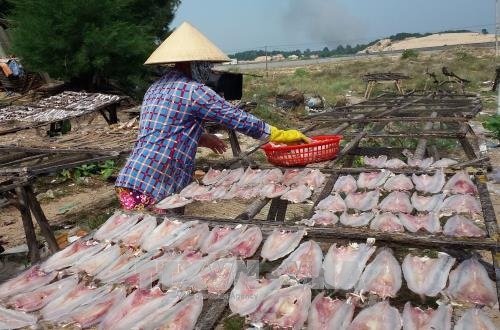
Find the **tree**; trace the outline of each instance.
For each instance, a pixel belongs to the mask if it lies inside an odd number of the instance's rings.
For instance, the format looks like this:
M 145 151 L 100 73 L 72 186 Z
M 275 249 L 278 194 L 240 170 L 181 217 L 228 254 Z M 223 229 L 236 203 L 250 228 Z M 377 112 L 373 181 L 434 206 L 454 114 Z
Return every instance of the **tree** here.
M 132 91 L 140 92 L 141 87 L 145 87 L 147 70 L 143 63 L 156 46 L 155 42 L 168 32 L 168 26 L 173 18 L 174 12 L 180 2 L 179 0 L 142 0 L 15 0 L 13 9 L 8 17 L 13 24 L 12 39 L 13 53 L 22 59 L 24 66 L 33 71 L 49 73 L 52 77 L 70 81 L 79 87 L 92 90 L 102 88 L 111 82 Z

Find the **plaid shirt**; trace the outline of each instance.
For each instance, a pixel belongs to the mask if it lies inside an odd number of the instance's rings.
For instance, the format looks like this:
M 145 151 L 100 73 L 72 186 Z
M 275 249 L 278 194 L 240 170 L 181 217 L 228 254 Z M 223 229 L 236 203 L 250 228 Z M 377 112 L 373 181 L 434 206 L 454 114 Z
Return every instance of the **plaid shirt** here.
M 195 158 L 198 142 L 203 132 L 203 121 L 213 121 L 257 139 L 265 139 L 269 136 L 270 128 L 265 122 L 239 109 L 235 108 L 207 86 L 193 80 L 176 70 L 171 70 L 149 88 L 144 98 L 141 110 L 138 138 L 133 150 L 129 156 L 116 181 L 115 186 L 131 189 L 150 196 L 157 202 L 175 192 L 179 191 L 191 182 L 195 164 Z

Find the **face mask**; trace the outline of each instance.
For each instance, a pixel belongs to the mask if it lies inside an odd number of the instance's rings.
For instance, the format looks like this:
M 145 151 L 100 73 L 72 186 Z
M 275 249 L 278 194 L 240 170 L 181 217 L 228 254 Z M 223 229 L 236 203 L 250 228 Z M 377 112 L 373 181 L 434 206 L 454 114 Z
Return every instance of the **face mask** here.
M 191 74 L 193 79 L 201 83 L 206 84 L 210 76 L 211 71 L 214 64 L 210 62 L 192 62 L 191 65 Z

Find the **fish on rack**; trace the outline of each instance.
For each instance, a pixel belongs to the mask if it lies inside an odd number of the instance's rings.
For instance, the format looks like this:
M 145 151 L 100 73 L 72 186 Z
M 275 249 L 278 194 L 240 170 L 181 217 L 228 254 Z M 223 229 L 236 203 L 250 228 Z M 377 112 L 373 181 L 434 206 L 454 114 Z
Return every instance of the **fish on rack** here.
M 454 330 L 496 330 L 498 329 L 492 321 L 481 309 L 475 308 L 470 308 L 462 315 L 456 324 Z
M 306 186 L 302 184 L 292 188 L 281 196 L 282 201 L 283 200 L 287 200 L 293 203 L 301 203 L 307 200 L 312 194 L 311 190 Z
M 477 194 L 478 192 L 476 185 L 473 183 L 468 174 L 463 171 L 459 171 L 454 175 L 449 180 L 444 186 L 443 191 L 446 194 Z
M 208 236 L 203 243 L 200 249 L 203 253 L 215 255 L 224 255 L 228 253 L 231 248 L 230 243 L 237 239 L 242 233 L 246 231 L 248 225 L 239 225 L 234 228 L 217 226 L 213 228 Z
M 120 245 L 114 244 L 116 245 L 110 245 L 103 249 L 103 250 L 92 256 L 92 258 L 85 258 L 81 260 L 76 261 L 74 265 L 69 270 L 75 273 L 85 272 L 87 275 L 94 276 L 100 272 L 120 257 L 121 253 Z
M 397 158 L 393 158 L 385 162 L 385 168 L 394 169 L 400 169 L 404 168 L 408 166 L 405 162 Z
M 232 185 L 234 183 L 238 182 L 243 175 L 244 174 L 244 170 L 241 166 L 239 168 L 228 171 L 230 172 L 217 182 L 214 184 L 217 186 L 223 186 L 228 187 Z M 280 169 L 278 171 L 281 173 Z
M 0 305 L 0 329 L 15 329 L 33 326 L 37 323 L 37 316 L 20 311 L 13 310 L 5 308 Z
M 395 214 L 388 212 L 385 212 L 377 214 L 370 224 L 370 229 L 386 232 L 404 232 L 404 227 L 399 218 Z
M 433 163 L 430 167 L 435 168 L 447 168 L 452 166 L 458 164 L 458 161 L 448 158 L 443 158 Z
M 270 198 L 270 199 L 282 196 L 284 194 L 290 190 L 290 187 L 284 185 L 279 183 L 266 183 L 260 190 L 260 196 L 263 198 Z
M 122 234 L 119 240 L 120 240 L 123 245 L 130 246 L 134 247 L 139 245 L 141 241 L 142 241 L 151 234 L 154 229 L 156 228 L 157 224 L 156 218 L 152 216 L 147 215 L 141 220 L 127 232 Z
M 245 316 L 254 312 L 266 298 L 278 291 L 281 287 L 281 279 L 260 279 L 249 276 L 243 272 L 239 272 L 238 279 L 234 286 L 229 299 L 229 307 L 233 313 L 237 313 L 242 316 Z
M 155 228 L 148 237 L 144 237 L 140 244 L 143 250 L 148 251 L 153 251 L 159 249 L 163 247 L 167 247 L 175 242 L 191 229 L 195 222 L 189 222 L 185 223 L 175 220 L 169 220 L 165 218 L 160 225 Z
M 299 244 L 302 239 L 302 237 L 306 234 L 305 230 L 293 231 L 287 231 L 278 229 L 274 229 L 272 233 L 268 236 L 262 247 L 261 252 L 261 257 L 265 260 L 273 261 L 286 256 L 293 251 Z
M 356 285 L 356 290 L 362 292 L 360 293 L 367 292 L 372 293 L 377 295 L 384 299 L 388 297 L 395 297 L 402 284 L 402 276 L 401 267 L 390 249 L 386 248 L 381 248 L 372 262 L 367 265 L 360 278 L 358 283 Z
M 411 157 L 408 157 L 408 166 L 413 167 L 419 168 L 425 170 L 432 166 L 434 162 L 434 158 L 432 157 L 423 159 L 419 159 Z
M 182 251 L 194 251 L 200 248 L 205 239 L 209 236 L 210 230 L 207 223 L 195 223 L 184 231 L 182 231 L 174 242 L 168 245 L 168 249 L 176 249 Z
M 333 191 L 340 193 L 347 193 L 356 192 L 358 187 L 356 181 L 352 175 L 341 175 L 336 181 L 333 188 Z
M 159 277 L 159 283 L 167 288 L 175 287 L 184 288 L 189 280 L 196 275 L 208 264 L 213 261 L 214 258 L 210 256 L 203 257 L 201 252 L 186 251 L 168 262 L 162 271 Z
M 143 215 L 128 215 L 119 211 L 117 211 L 99 228 L 93 236 L 95 240 L 102 241 L 106 240 L 110 241 L 124 233 L 129 231 L 138 221 Z
M 346 212 L 344 212 L 340 217 L 340 221 L 343 225 L 351 227 L 360 227 L 368 225 L 370 221 L 374 218 L 375 214 L 372 212 L 368 212 L 356 213 L 350 214 Z
M 413 209 L 413 205 L 411 204 L 410 199 L 408 193 L 400 191 L 392 191 L 389 195 L 385 197 L 379 206 L 382 211 L 392 212 L 411 213 Z
M 326 284 L 335 289 L 348 290 L 353 288 L 358 281 L 364 269 L 366 264 L 376 249 L 374 246 L 366 244 L 359 244 L 353 243 L 348 245 L 337 247 L 337 244 L 333 244 L 329 249 L 324 259 L 323 265 L 325 281 Z
M 312 240 L 310 240 L 303 243 L 283 261 L 279 267 L 272 272 L 272 275 L 278 276 L 283 275 L 287 275 L 298 280 L 307 279 L 314 279 L 319 277 L 323 259 L 323 254 L 319 244 Z
M 448 305 L 441 305 L 435 310 L 431 308 L 424 310 L 418 307 L 413 307 L 410 302 L 407 302 L 404 307 L 403 314 L 403 330 L 424 330 L 428 329 L 445 330 L 451 330 L 452 328 L 451 320 L 452 316 L 452 307 Z
M 232 286 L 238 270 L 237 257 L 231 257 L 229 258 L 224 258 L 218 259 L 207 265 L 197 274 L 188 280 L 189 286 L 199 291 L 206 290 L 210 293 L 219 294 L 225 294 Z
M 409 254 L 404 258 L 402 265 L 403 274 L 409 289 L 422 296 L 436 297 L 445 287 L 448 279 L 448 274 L 455 263 L 455 259 L 445 253 L 439 253 L 437 258 L 431 258 L 426 256 L 422 257 L 416 256 Z
M 345 203 L 348 208 L 361 211 L 370 211 L 376 207 L 378 203 L 379 199 L 379 190 L 371 190 L 373 191 L 361 192 L 352 192 L 347 195 L 345 199 Z
M 182 207 L 189 204 L 193 202 L 193 199 L 184 197 L 178 194 L 174 194 L 167 197 L 156 204 L 155 207 L 158 209 L 173 209 Z M 201 195 L 201 193 L 193 197 L 193 198 L 197 196 Z
M 389 158 L 385 155 L 381 155 L 377 157 L 364 156 L 363 158 L 363 162 L 365 166 L 366 165 L 370 167 L 379 168 L 384 168 L 387 160 Z
M 56 270 L 60 270 L 69 267 L 78 261 L 82 261 L 92 257 L 104 248 L 107 244 L 103 243 L 99 243 L 94 241 L 87 241 L 80 239 L 68 246 L 64 249 L 54 254 L 48 259 L 42 263 L 41 267 L 44 271 L 48 272 Z
M 212 185 L 224 179 L 229 173 L 229 171 L 225 169 L 221 171 L 210 168 L 208 172 L 206 173 L 201 181 L 204 185 Z
M 44 286 L 49 283 L 53 281 L 57 276 L 57 272 L 46 272 L 41 269 L 40 265 L 35 265 L 13 278 L 5 282 L 0 285 L 0 298 L 12 296 L 21 293 L 29 292 L 37 289 Z
M 339 220 L 339 219 L 335 213 L 329 211 L 317 210 L 314 214 L 310 219 L 306 219 L 301 222 L 302 223 L 308 226 L 328 226 L 336 224 Z
M 458 195 L 453 195 L 445 199 L 440 209 L 440 215 L 448 215 L 464 213 L 473 216 L 477 215 L 481 213 L 481 206 L 478 200 L 474 196 L 463 194 Z
M 402 321 L 401 316 L 398 310 L 390 305 L 388 301 L 382 301 L 384 302 L 379 302 L 372 306 L 363 309 L 354 319 L 347 329 L 348 330 L 363 330 L 367 329 L 380 330 L 387 330 L 385 329 L 398 330 L 402 328 Z
M 265 185 L 268 184 L 273 183 L 275 184 L 282 183 L 283 179 L 283 174 L 281 170 L 276 168 L 270 170 L 264 175 L 262 176 L 261 180 L 261 184 Z
M 385 191 L 406 191 L 411 190 L 415 187 L 414 186 L 410 178 L 403 174 L 400 174 L 389 178 L 385 183 L 383 187 Z
M 440 193 L 445 183 L 446 179 L 443 170 L 438 170 L 432 175 L 424 174 L 420 175 L 412 174 L 412 180 L 415 185 L 415 189 L 421 192 L 427 193 L 434 194 Z
M 151 288 L 152 284 L 157 280 L 164 269 L 168 264 L 178 256 L 178 253 L 173 251 L 166 251 L 163 255 L 145 259 L 135 265 L 128 274 L 121 279 L 120 282 L 131 288 L 135 288 L 144 289 Z
M 374 189 L 379 187 L 383 185 L 392 173 L 392 171 L 382 170 L 377 172 L 363 172 L 359 174 L 357 181 L 357 185 L 359 189 Z
M 469 219 L 461 215 L 456 215 L 449 218 L 446 223 L 443 230 L 444 235 L 452 237 L 486 237 L 487 235 L 486 231 L 475 224 Z
M 250 257 L 254 255 L 261 243 L 263 239 L 261 229 L 257 226 L 250 226 L 252 227 L 247 227 L 247 229 L 239 234 L 234 240 L 229 243 L 229 254 L 235 256 L 245 259 Z
M 430 212 L 425 214 L 419 214 L 413 215 L 405 213 L 399 213 L 398 217 L 400 221 L 407 230 L 414 233 L 422 229 L 427 231 L 430 233 L 436 233 L 441 232 L 441 226 L 438 215 L 434 212 Z
M 343 330 L 347 329 L 353 318 L 355 307 L 353 304 L 337 299 L 334 300 L 329 297 L 325 297 L 324 292 L 320 292 L 312 301 L 307 321 L 309 330 L 326 330 L 330 329 Z
M 320 201 L 316 207 L 317 210 L 321 210 L 333 212 L 333 213 L 338 212 L 343 212 L 347 210 L 347 208 L 346 204 L 342 198 L 338 193 L 334 193 L 333 195 L 330 195 L 321 201 Z
M 411 198 L 411 202 L 413 206 L 417 211 L 422 212 L 428 212 L 439 211 L 444 200 L 445 196 L 444 194 L 437 194 L 429 196 L 424 196 L 420 195 L 416 192 L 414 192 Z

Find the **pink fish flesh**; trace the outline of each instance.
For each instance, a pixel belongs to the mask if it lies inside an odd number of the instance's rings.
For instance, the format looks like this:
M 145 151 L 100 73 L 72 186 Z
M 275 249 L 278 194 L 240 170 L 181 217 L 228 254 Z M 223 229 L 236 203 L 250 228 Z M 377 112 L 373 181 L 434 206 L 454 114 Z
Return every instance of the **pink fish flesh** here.
M 32 312 L 40 309 L 45 306 L 48 302 L 62 291 L 63 292 L 73 289 L 78 283 L 78 277 L 72 276 L 41 287 L 30 292 L 22 293 L 14 296 L 8 300 L 8 305 L 13 306 L 15 309 L 27 312 Z
M 402 277 L 401 268 L 398 262 L 393 255 L 392 250 L 383 247 L 372 262 L 367 265 L 361 276 L 359 281 L 356 286 L 356 291 L 369 292 L 377 295 L 384 299 L 388 297 L 395 297 L 402 284 Z
M 453 195 L 445 199 L 440 209 L 441 215 L 450 215 L 456 213 L 466 213 L 470 215 L 475 215 L 481 213 L 481 206 L 478 200 L 474 197 L 470 195 Z
M 374 157 L 364 156 L 363 159 L 364 164 L 370 167 L 379 168 L 384 168 L 387 160 L 387 156 L 385 155 L 381 155 L 377 157 Z
M 196 182 L 192 182 L 192 183 L 185 187 L 179 194 L 179 196 L 184 198 L 187 199 L 191 199 L 198 195 L 204 194 L 207 193 L 210 188 L 210 187 L 205 186 L 201 185 Z
M 376 247 L 365 244 L 351 244 L 346 246 L 342 246 L 337 248 L 337 244 L 333 244 L 328 251 L 324 259 L 323 265 L 324 271 L 325 283 L 335 289 L 348 290 L 353 288 L 357 282 L 368 260 L 375 251 Z
M 368 225 L 369 223 L 374 217 L 375 216 L 373 212 L 367 212 L 350 214 L 346 212 L 344 212 L 340 217 L 340 221 L 343 225 L 351 227 L 360 227 Z
M 283 183 L 289 186 L 305 184 L 304 180 L 307 176 L 312 170 L 307 168 L 306 169 L 300 170 L 289 170 L 285 171 L 284 177 L 283 179 Z
M 111 263 L 118 259 L 121 253 L 119 245 L 111 245 L 106 248 L 98 253 L 92 256 L 92 258 L 86 258 L 82 260 L 78 260 L 71 268 L 72 271 L 76 273 L 83 272 L 91 276 L 94 276 L 105 268 Z
M 152 216 L 145 216 L 139 223 L 132 227 L 130 231 L 121 236 L 121 241 L 123 245 L 130 246 L 139 246 L 140 242 L 141 242 L 152 233 L 155 228 L 156 228 L 157 224 L 156 218 Z
M 240 180 L 244 173 L 244 169 L 241 167 L 239 168 L 231 170 L 225 177 L 224 177 L 215 184 L 217 186 L 223 186 L 228 187 L 232 185 L 234 183 Z
M 412 179 L 415 185 L 415 189 L 422 192 L 434 194 L 441 192 L 442 189 L 445 183 L 445 176 L 442 170 L 437 170 L 434 175 L 429 175 L 425 174 L 419 175 L 413 174 Z
M 358 178 L 357 183 L 358 188 L 363 189 L 374 189 L 378 187 L 383 185 L 387 179 L 392 173 L 392 172 L 384 170 L 382 170 L 378 172 L 364 172 L 360 173 Z
M 498 301 L 496 289 L 494 282 L 490 279 L 483 265 L 482 265 L 475 257 L 464 261 L 455 269 L 450 273 L 449 280 L 449 285 L 447 289 L 448 294 L 456 301 L 493 307 L 498 304 Z
M 247 275 L 243 272 L 240 272 L 238 279 L 231 293 L 229 300 L 229 306 L 232 312 L 244 316 L 254 312 L 258 308 L 262 301 L 280 289 L 281 285 L 280 279 L 258 279 Z
M 174 194 L 168 197 L 167 197 L 159 202 L 155 207 L 158 209 L 172 209 L 182 207 L 186 205 L 191 203 L 193 200 L 180 196 L 182 195 L 176 194 Z
M 247 169 L 241 177 L 237 184 L 238 186 L 243 187 L 251 187 L 256 186 L 260 184 L 260 179 L 262 174 L 262 170 L 258 169 L 255 170 L 249 167 Z
M 309 308 L 311 304 L 311 288 L 307 285 L 296 285 L 290 287 L 278 290 L 262 302 L 258 309 L 254 313 L 250 315 L 250 319 L 255 322 L 262 322 L 271 326 L 296 330 L 301 329 L 307 318 Z
M 201 252 L 197 252 L 187 251 L 167 263 L 160 275 L 160 282 L 163 286 L 168 288 L 173 287 L 185 287 L 186 283 L 193 277 L 197 275 L 203 267 L 213 260 L 208 256 L 203 258 Z
M 333 212 L 343 212 L 347 210 L 347 207 L 344 201 L 341 196 L 337 193 L 333 194 L 335 195 L 330 195 L 321 201 L 320 201 L 316 207 L 317 210 L 323 210 Z
M 234 256 L 240 257 L 243 259 L 253 256 L 260 245 L 262 241 L 262 233 L 259 227 L 255 226 L 252 226 L 238 235 L 230 244 L 230 254 Z
M 261 179 L 261 185 L 267 185 L 265 184 L 275 183 L 275 184 L 283 182 L 282 181 L 284 176 L 281 170 L 274 168 L 276 169 L 269 170 Z
M 435 310 L 429 308 L 425 311 L 418 307 L 412 307 L 410 302 L 407 302 L 404 307 L 403 316 L 403 330 L 429 330 L 433 329 L 440 330 L 451 330 L 452 307 L 448 305 L 441 305 Z
M 384 198 L 384 199 L 380 204 L 380 209 L 384 211 L 393 212 L 411 213 L 413 209 L 413 206 L 410 201 L 408 193 L 399 191 L 394 191 Z
M 179 299 L 179 293 L 174 291 L 173 292 L 163 293 L 160 288 L 156 287 L 149 290 L 145 290 L 137 289 L 119 304 L 114 306 L 107 314 L 99 326 L 100 330 L 111 329 L 115 330 L 124 329 L 122 330 L 132 329 L 136 324 L 156 311 L 160 308 L 167 306 L 172 307 Z
M 386 212 L 377 215 L 371 222 L 370 227 L 371 229 L 386 232 L 404 232 L 404 228 L 401 222 L 397 216 L 392 213 Z
M 154 229 L 148 237 L 144 237 L 140 244 L 142 248 L 147 251 L 152 251 L 160 248 L 164 246 L 168 246 L 173 243 L 187 231 L 193 226 L 193 223 L 184 223 L 179 221 L 173 220 L 164 219 L 164 221 Z
M 345 330 L 351 322 L 353 317 L 355 307 L 353 304 L 337 299 L 334 300 L 329 297 L 324 297 L 324 292 L 321 292 L 316 296 L 312 302 L 308 317 L 308 330 L 328 330 L 332 329 L 341 330 Z
M 111 308 L 126 299 L 126 290 L 122 287 L 118 287 L 110 292 L 98 298 L 94 301 L 92 301 L 75 309 L 71 312 L 60 319 L 60 322 L 65 323 L 76 323 L 82 328 L 86 328 L 94 326 L 101 322 Z
M 385 162 L 385 166 L 386 168 L 395 169 L 400 169 L 408 166 L 407 165 L 407 164 L 401 160 L 396 158 L 392 159 L 391 159 Z
M 268 183 L 263 186 L 260 190 L 260 197 L 265 198 L 275 198 L 280 196 L 287 192 L 290 188 L 287 186 L 277 183 Z
M 458 161 L 451 159 L 447 158 L 443 158 L 435 162 L 431 165 L 431 167 L 436 168 L 446 168 L 454 165 L 458 163 Z
M 345 176 L 340 176 L 335 183 L 334 186 L 333 190 L 337 192 L 349 193 L 354 192 L 357 190 L 357 185 L 356 181 L 352 175 L 343 175 Z
M 349 193 L 345 199 L 346 206 L 350 209 L 353 209 L 363 211 L 370 211 L 376 207 L 378 203 L 379 199 L 379 190 L 372 190 L 374 191 L 361 192 L 357 192 Z
M 129 272 L 120 282 L 125 284 L 130 287 L 133 287 L 141 289 L 149 289 L 154 282 L 159 279 L 159 275 L 164 269 L 170 261 L 175 259 L 178 255 L 178 254 L 172 251 L 168 251 L 163 255 L 156 258 L 150 258 L 143 260 L 135 265 Z
M 293 232 L 274 229 L 272 233 L 268 237 L 264 243 L 261 250 L 261 257 L 265 260 L 273 261 L 283 257 L 287 255 L 293 251 L 299 244 L 305 234 L 305 230 L 301 230 Z
M 35 315 L 29 314 L 19 311 L 11 310 L 0 306 L 0 329 L 13 329 L 22 328 L 34 325 L 37 323 L 37 318 Z
M 449 180 L 444 187 L 443 190 L 445 193 L 458 194 L 477 194 L 478 192 L 477 188 L 470 178 L 468 174 L 463 171 L 459 171 L 452 177 Z
M 47 284 L 54 280 L 57 276 L 57 272 L 48 273 L 41 270 L 39 265 L 37 265 L 32 267 L 15 277 L 7 281 L 0 286 L 0 298 L 11 296 L 21 293 L 29 292 L 38 288 L 42 287 Z
M 495 325 L 484 312 L 480 309 L 475 308 L 471 308 L 466 311 L 461 317 L 456 324 L 454 330 L 496 330 L 498 329 Z
M 94 240 L 113 240 L 113 238 L 119 236 L 119 235 L 129 231 L 137 222 L 142 216 L 140 215 L 128 215 L 124 213 L 117 211 L 100 227 L 94 235 Z
M 327 226 L 336 224 L 338 222 L 338 218 L 333 212 L 327 211 L 317 210 L 312 217 L 312 218 L 303 222 L 305 224 L 311 226 L 319 225 L 320 226 Z
M 350 330 L 401 330 L 402 322 L 400 314 L 398 310 L 390 305 L 388 301 L 383 301 L 364 309 L 355 317 L 353 321 L 347 329 Z
M 420 196 L 416 191 L 411 198 L 411 202 L 416 210 L 422 212 L 426 212 L 439 211 L 440 208 L 444 199 L 444 194 L 439 194 L 428 196 Z
M 244 186 L 233 185 L 229 191 L 221 198 L 226 200 L 231 199 L 237 199 L 237 198 L 245 200 L 257 198 L 260 194 L 261 188 L 260 186 L 254 186 L 250 187 Z
M 228 175 L 230 171 L 223 169 L 225 170 L 219 171 L 221 170 L 215 170 L 211 168 L 210 168 L 208 172 L 205 175 L 202 180 L 203 185 L 212 185 L 224 179 L 224 177 Z
M 277 276 L 284 275 L 288 275 L 299 280 L 309 278 L 314 279 L 319 276 L 322 265 L 323 256 L 320 246 L 314 241 L 310 240 L 303 243 L 292 253 L 285 259 L 277 269 L 272 272 L 272 274 Z
M 487 237 L 485 230 L 479 227 L 470 220 L 460 215 L 455 215 L 447 220 L 446 224 L 445 224 L 443 233 L 447 236 L 456 237 Z
M 88 286 L 82 282 L 71 290 L 62 292 L 41 309 L 41 313 L 44 319 L 50 321 L 58 321 L 78 307 L 92 302 L 109 292 L 109 287 L 103 287 L 97 288 Z
M 146 330 L 151 330 L 155 329 L 162 330 L 190 330 L 195 328 L 198 318 L 203 308 L 203 299 L 202 295 L 189 295 L 180 302 L 173 306 L 174 307 L 163 306 L 146 318 L 137 324 L 134 328 L 138 328 Z
M 214 227 L 208 236 L 203 243 L 200 250 L 204 253 L 209 254 L 223 254 L 228 253 L 231 247 L 230 244 L 232 242 L 242 233 L 246 230 L 247 226 L 245 225 L 240 225 L 234 228 L 227 227 L 222 227 L 218 226 Z
M 408 165 L 411 167 L 417 167 L 424 170 L 429 168 L 430 167 L 431 167 L 434 162 L 434 158 L 432 157 L 423 159 L 423 160 L 409 157 L 408 160 Z
M 172 243 L 167 246 L 171 249 L 176 249 L 182 251 L 193 251 L 199 249 L 204 241 L 209 235 L 210 231 L 207 223 L 194 223 L 188 230 L 181 232 L 177 239 Z
M 213 202 L 224 198 L 227 192 L 227 190 L 225 186 L 216 186 L 218 187 L 213 187 L 205 193 L 203 194 L 199 194 L 193 197 L 194 200 L 202 202 Z
M 422 296 L 435 297 L 445 288 L 450 270 L 455 263 L 455 259 L 444 253 L 439 253 L 438 258 L 420 257 L 409 254 L 406 256 L 402 264 L 403 273 L 409 289 Z
M 389 178 L 384 185 L 384 190 L 389 191 L 396 191 L 394 190 L 403 191 L 411 190 L 415 187 L 414 186 L 410 178 L 403 174 L 401 174 Z
M 407 230 L 414 233 L 422 229 L 427 231 L 433 233 L 441 232 L 441 225 L 438 217 L 436 213 L 430 212 L 431 213 L 414 215 L 403 213 L 399 213 L 398 217 L 400 221 Z
M 238 267 L 237 260 L 234 256 L 229 258 L 222 258 L 214 261 L 203 268 L 194 278 L 195 279 L 189 281 L 191 286 L 200 291 L 207 290 L 209 293 L 222 294 L 228 291 L 232 286 L 237 273 Z
M 314 190 L 322 186 L 322 185 L 326 179 L 325 175 L 318 170 L 316 169 L 311 171 L 304 177 L 300 183 L 304 184 Z
M 299 185 L 284 193 L 281 197 L 281 199 L 291 201 L 289 202 L 296 203 L 300 203 L 305 201 L 310 197 L 312 193 L 310 189 L 304 185 Z
M 137 263 L 149 257 L 149 255 L 144 254 L 137 256 L 132 251 L 128 251 L 115 260 L 110 263 L 108 267 L 105 268 L 94 277 L 104 283 L 110 283 L 119 282 L 124 277 L 128 275 L 132 267 L 135 267 Z
M 47 260 L 42 264 L 42 269 L 47 272 L 55 270 L 58 270 L 69 267 L 78 261 L 82 261 L 93 256 L 104 248 L 107 245 L 103 243 L 98 243 L 90 241 L 83 241 L 81 238 L 64 249 L 58 252 L 53 255 Z

